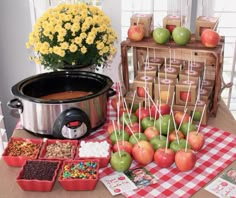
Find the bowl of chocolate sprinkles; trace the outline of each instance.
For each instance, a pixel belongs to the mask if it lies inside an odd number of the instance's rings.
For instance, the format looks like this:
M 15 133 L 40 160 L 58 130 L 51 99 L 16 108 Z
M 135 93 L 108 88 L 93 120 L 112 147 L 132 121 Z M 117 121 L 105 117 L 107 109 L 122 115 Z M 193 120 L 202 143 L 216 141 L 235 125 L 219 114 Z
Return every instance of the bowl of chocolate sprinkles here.
M 51 191 L 56 180 L 61 163 L 61 161 L 51 160 L 27 160 L 24 165 L 20 171 L 18 177 L 17 175 L 16 181 L 21 188 L 26 191 Z

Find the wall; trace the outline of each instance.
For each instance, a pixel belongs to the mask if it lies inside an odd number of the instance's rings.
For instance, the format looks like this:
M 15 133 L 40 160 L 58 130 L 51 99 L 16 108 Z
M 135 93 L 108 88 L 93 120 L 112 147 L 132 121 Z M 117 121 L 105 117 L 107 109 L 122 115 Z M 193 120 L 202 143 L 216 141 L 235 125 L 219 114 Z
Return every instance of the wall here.
M 28 60 L 29 53 L 25 47 L 25 43 L 28 39 L 28 35 L 31 31 L 31 20 L 30 15 L 29 0 L 23 0 L 19 1 L 13 0 L 0 1 L 0 22 L 1 26 L 0 31 L 0 89 L 0 101 L 2 101 L 3 115 L 4 113 L 5 118 L 4 120 L 8 135 L 9 138 L 19 118 L 19 114 L 15 111 L 10 110 L 7 106 L 7 102 L 14 97 L 11 93 L 11 88 L 14 84 L 27 77 L 36 74 L 36 68 L 34 63 Z M 112 24 L 118 34 L 119 39 L 121 34 L 120 31 L 121 24 L 120 23 L 121 14 L 120 9 L 121 5 L 121 1 L 102 0 L 102 6 L 104 10 L 111 18 Z M 120 80 L 118 67 L 121 60 L 120 57 L 120 44 L 121 43 L 117 42 L 117 54 L 113 61 L 112 65 L 112 69 L 107 69 L 104 73 L 112 78 L 114 82 L 118 81 Z
M 3 113 L 5 117 L 4 119 L 6 130 L 7 128 L 8 137 L 11 135 L 19 117 L 18 113 L 15 111 L 11 111 L 7 106 L 8 101 L 13 98 L 11 91 L 11 87 L 16 83 L 23 79 L 36 73 L 36 69 L 34 63 L 30 62 L 28 58 L 29 53 L 25 47 L 25 42 L 27 41 L 28 35 L 31 30 L 30 16 L 29 5 L 28 0 L 23 0 L 19 1 L 13 0 L 4 0 L 0 2 L 0 22 L 1 26 L 0 31 L 0 100 L 2 102 Z

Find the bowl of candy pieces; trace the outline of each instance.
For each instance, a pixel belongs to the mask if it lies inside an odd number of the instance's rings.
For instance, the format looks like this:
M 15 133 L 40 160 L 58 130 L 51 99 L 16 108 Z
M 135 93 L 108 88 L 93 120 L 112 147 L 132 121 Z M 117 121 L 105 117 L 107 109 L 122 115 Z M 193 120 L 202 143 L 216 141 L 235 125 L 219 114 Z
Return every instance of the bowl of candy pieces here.
M 62 166 L 61 171 L 59 174 L 58 180 L 61 185 L 65 190 L 72 191 L 81 191 L 92 190 L 95 188 L 99 178 L 99 160 L 95 159 L 90 159 L 92 160 L 64 160 Z

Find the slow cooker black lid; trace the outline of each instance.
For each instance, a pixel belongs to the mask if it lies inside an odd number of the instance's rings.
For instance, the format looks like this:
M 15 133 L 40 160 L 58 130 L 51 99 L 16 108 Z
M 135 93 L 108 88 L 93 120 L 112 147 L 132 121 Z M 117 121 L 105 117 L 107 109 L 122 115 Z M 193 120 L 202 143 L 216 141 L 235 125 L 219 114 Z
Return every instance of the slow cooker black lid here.
M 44 73 L 32 76 L 21 81 L 12 87 L 12 94 L 20 98 L 40 103 L 61 103 L 76 102 L 90 99 L 98 96 L 108 91 L 108 90 L 113 84 L 112 80 L 107 76 L 100 74 L 92 72 L 84 71 L 59 71 L 55 72 Z M 85 91 L 92 92 L 92 94 L 82 97 L 73 99 L 61 100 L 51 100 L 41 99 L 40 97 L 50 94 L 64 91 Z

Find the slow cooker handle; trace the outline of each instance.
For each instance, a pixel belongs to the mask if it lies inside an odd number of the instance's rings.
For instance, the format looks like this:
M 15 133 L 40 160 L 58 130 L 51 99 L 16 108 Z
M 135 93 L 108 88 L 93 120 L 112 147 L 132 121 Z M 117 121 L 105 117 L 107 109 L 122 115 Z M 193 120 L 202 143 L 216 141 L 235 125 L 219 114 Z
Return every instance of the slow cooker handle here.
M 114 89 L 110 88 L 109 88 L 107 96 L 110 97 L 111 97 L 115 95 L 116 95 L 116 91 Z
M 20 110 L 20 113 L 24 112 L 23 111 L 23 105 L 21 101 L 17 98 L 13 98 L 15 99 L 10 100 L 7 104 L 8 107 L 12 109 L 16 109 Z

